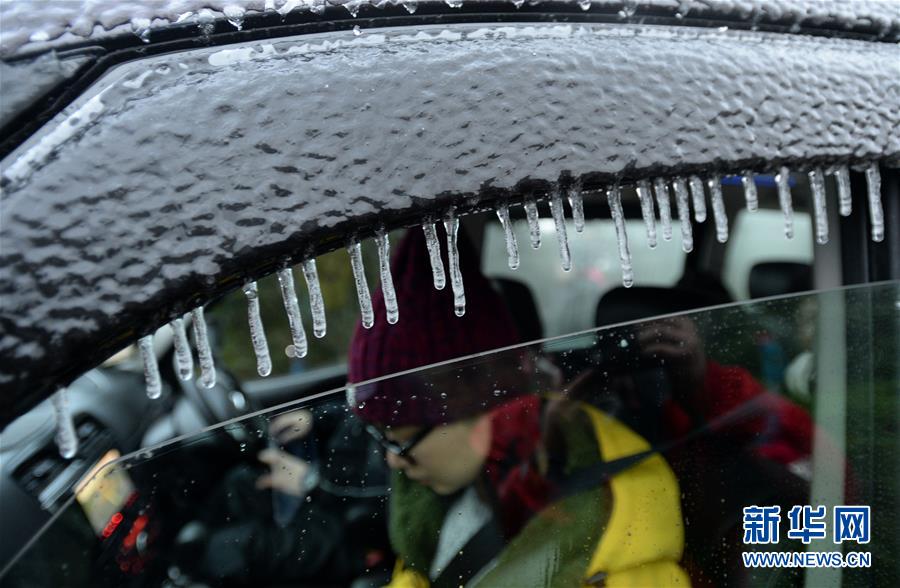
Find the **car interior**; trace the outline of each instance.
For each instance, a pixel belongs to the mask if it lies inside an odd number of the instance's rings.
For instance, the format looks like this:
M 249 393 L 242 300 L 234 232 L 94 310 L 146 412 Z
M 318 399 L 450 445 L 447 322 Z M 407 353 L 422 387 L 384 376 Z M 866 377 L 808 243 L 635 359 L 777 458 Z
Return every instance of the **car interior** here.
M 220 583 L 200 563 L 214 538 L 204 512 L 222 487 L 232 487 L 235 470 L 259 472 L 258 452 L 268 444 L 268 422 L 288 404 L 319 398 L 315 443 L 301 450 L 322 453 L 334 436 L 356 435 L 361 453 L 371 453 L 368 441 L 335 416 L 346 412 L 343 395 L 325 394 L 346 386 L 346 332 L 328 333 L 342 342 L 313 366 L 292 365 L 263 380 L 246 368 L 238 374 L 227 360 L 223 340 L 236 338 L 240 354 L 252 355 L 244 333 L 228 330 L 235 307 L 225 299 L 210 307 L 213 344 L 218 356 L 218 383 L 211 391 L 175 377 L 171 336 L 157 336 L 156 349 L 164 380 L 163 402 L 149 401 L 143 393 L 144 381 L 133 348 L 124 350 L 98 369 L 88 371 L 68 389 L 80 449 L 72 461 L 61 458 L 54 443 L 50 401 L 45 401 L 2 431 L 2 505 L 5 531 L 0 538 L 0 560 L 7 571 L 2 586 L 83 584 L 188 586 Z M 828 285 L 815 268 L 821 249 L 814 248 L 802 181 L 795 188 L 797 233 L 792 241 L 783 238 L 775 189 L 760 188 L 760 211 L 751 214 L 742 207 L 739 187 L 724 186 L 734 235 L 726 245 L 716 242 L 712 223 L 693 223 L 694 248 L 684 253 L 677 239 L 659 244 L 673 267 L 642 266 L 641 250 L 650 251 L 642 237 L 639 205 L 633 194 L 625 194 L 626 218 L 632 223 L 637 283 L 628 289 L 621 286 L 615 249 L 609 245 L 615 229 L 600 194 L 585 194 L 585 233 L 572 235 L 574 267 L 570 273 L 559 269 L 553 223 L 542 220 L 544 243 L 538 252 L 528 248 L 525 215 L 512 216 L 522 250 L 522 268 L 508 270 L 500 225 L 491 211 L 462 218 L 463 229 L 480 253 L 483 270 L 506 301 L 522 340 L 544 348 L 548 370 L 564 372 L 567 382 L 589 369 L 603 345 L 593 336 L 617 325 L 716 307 L 733 308 L 735 313 L 754 313 L 740 304 L 750 299 L 775 299 Z M 350 537 L 356 537 L 368 560 L 363 570 L 334 561 L 318 562 L 315 574 L 251 567 L 225 582 L 236 585 L 278 585 L 301 576 L 309 586 L 374 586 L 387 581 L 392 561 L 385 523 L 385 482 L 383 464 L 372 463 L 367 487 L 372 494 L 354 497 L 350 509 L 339 490 L 322 483 L 320 508 Z M 92 478 L 105 464 L 122 461 L 122 456 L 154 461 L 154 468 L 106 467 L 102 482 L 110 504 L 104 509 L 83 498 Z M 40 561 L 65 545 L 79 545 L 77 553 L 63 554 L 64 566 L 45 566 Z M 184 490 L 174 493 L 159 492 L 156 477 Z M 219 545 L 219 569 L 228 569 L 229 550 Z M 352 296 L 342 311 L 356 321 Z M 764 354 L 767 338 L 759 334 L 756 353 Z M 565 300 L 566 291 L 575 292 L 580 309 Z M 588 339 L 562 336 L 587 331 Z M 774 249 L 761 244 L 779 239 Z M 253 537 L 253 528 L 240 531 Z

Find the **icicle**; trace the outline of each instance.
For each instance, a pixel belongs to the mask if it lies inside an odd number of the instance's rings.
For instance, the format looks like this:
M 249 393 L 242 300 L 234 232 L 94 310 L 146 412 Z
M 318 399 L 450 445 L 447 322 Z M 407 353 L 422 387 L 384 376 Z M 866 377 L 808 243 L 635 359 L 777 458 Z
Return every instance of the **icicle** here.
M 362 324 L 364 328 L 371 328 L 374 323 L 374 313 L 364 270 L 361 247 L 358 241 L 352 241 L 347 249 L 350 256 L 352 269 L 360 307 Z
M 138 345 L 143 364 L 143 369 L 147 396 L 151 399 L 156 399 L 160 397 L 162 389 L 162 384 L 157 361 L 153 347 L 153 335 L 148 335 L 139 339 Z
M 662 236 L 665 241 L 669 241 L 672 237 L 671 216 L 671 212 L 668 188 L 663 178 L 656 178 L 654 181 L 654 189 L 657 207 L 659 211 L 660 220 L 662 228 Z
M 646 230 L 648 244 L 651 249 L 656 247 L 657 243 L 656 237 L 655 216 L 650 184 L 648 180 L 642 180 L 638 182 L 636 189 L 639 199 Z
M 376 230 L 375 237 L 379 258 L 380 274 L 382 291 L 385 302 L 387 322 L 394 325 L 399 319 L 399 310 L 390 267 L 390 251 L 389 238 L 383 227 Z
M 757 189 L 753 175 L 751 172 L 746 172 L 742 175 L 741 180 L 744 190 L 747 209 L 752 212 L 758 211 L 758 196 Z
M 563 201 L 561 195 L 558 190 L 554 190 L 550 200 L 550 204 L 551 214 L 553 218 L 558 241 L 562 269 L 567 272 L 571 270 L 571 256 L 567 236 L 565 221 Z
M 302 271 L 307 285 L 309 297 L 311 313 L 313 322 L 313 330 L 315 338 L 322 338 L 325 336 L 327 329 L 324 301 L 318 277 L 316 263 L 314 258 L 309 258 L 302 263 Z
M 176 318 L 168 324 L 173 332 L 173 337 L 176 365 L 178 377 L 184 381 L 190 380 L 194 372 L 194 367 L 193 358 L 185 330 L 183 318 Z
M 466 301 L 465 297 L 463 280 L 460 268 L 460 263 L 457 245 L 457 237 L 459 225 L 459 221 L 455 215 L 455 210 L 452 206 L 448 211 L 444 221 L 444 225 L 448 238 L 448 252 L 449 270 L 451 281 L 451 285 L 454 296 L 454 309 L 456 316 L 461 317 L 465 314 Z
M 60 455 L 65 459 L 71 459 L 77 454 L 79 442 L 68 403 L 67 390 L 61 387 L 51 398 L 51 400 L 55 415 L 57 429 L 55 439 Z
M 790 173 L 788 168 L 783 166 L 776 175 L 776 180 L 780 205 L 784 216 L 784 230 L 786 238 L 791 239 L 793 236 L 793 216 L 792 201 L 790 185 Z
M 849 171 L 847 166 L 842 166 L 833 171 L 836 180 L 839 198 L 839 211 L 841 216 L 848 217 L 852 212 L 852 201 L 850 184 Z
M 304 358 L 308 352 L 308 342 L 303 324 L 294 282 L 293 273 L 290 267 L 278 270 L 277 275 L 284 306 L 287 316 L 292 340 L 292 344 L 289 350 L 288 357 Z
M 673 185 L 676 198 L 676 206 L 681 230 L 683 251 L 688 252 L 692 251 L 693 247 L 693 242 L 688 188 L 684 178 L 677 178 L 673 181 Z
M 440 253 L 440 247 L 434 222 L 425 222 L 422 226 L 424 232 L 432 270 L 434 286 L 436 290 L 441 290 L 445 287 L 446 281 L 442 259 Z
M 532 248 L 537 250 L 541 245 L 541 236 L 539 222 L 539 216 L 536 203 L 533 199 L 529 199 L 524 202 L 524 206 L 529 227 L 530 237 Z
M 691 192 L 694 209 L 695 220 L 699 223 L 705 222 L 707 216 L 704 189 L 702 179 L 695 175 L 689 177 L 690 192 Z
M 873 163 L 865 170 L 868 188 L 868 196 L 870 212 L 870 221 L 872 226 L 871 233 L 872 240 L 876 242 L 881 242 L 884 237 L 884 218 L 881 199 L 881 181 L 880 172 L 877 163 Z
M 508 209 L 508 205 L 502 202 L 498 207 L 496 212 L 504 231 L 506 248 L 508 259 L 508 265 L 510 269 L 514 270 L 518 268 L 520 262 L 516 236 L 513 231 Z
M 718 242 L 725 243 L 728 239 L 728 220 L 726 214 L 721 186 L 721 177 L 716 173 L 708 182 L 709 186 Z
M 583 232 L 585 224 L 585 220 L 582 195 L 580 186 L 577 185 L 570 188 L 568 192 L 568 198 L 572 213 L 574 227 L 577 233 Z
M 622 272 L 623 285 L 627 288 L 633 286 L 633 272 L 630 253 L 628 245 L 625 221 L 621 203 L 620 187 L 616 186 L 607 191 L 608 204 L 610 208 L 611 214 L 615 224 L 619 255 Z
M 216 382 L 216 372 L 212 352 L 208 338 L 207 329 L 204 316 L 204 311 L 203 307 L 198 307 L 191 311 L 193 332 L 198 353 L 198 358 L 200 366 L 200 384 L 207 389 L 215 387 Z
M 828 223 L 826 207 L 824 176 L 823 172 L 821 168 L 816 168 L 808 173 L 809 181 L 813 198 L 814 214 L 816 230 L 816 240 L 818 244 L 826 244 L 828 241 Z
M 266 377 L 271 373 L 272 365 L 267 341 L 260 313 L 259 297 L 257 284 L 254 280 L 244 286 L 243 291 L 247 299 L 248 305 L 248 321 L 250 332 L 252 345 L 257 362 L 257 372 L 262 377 Z

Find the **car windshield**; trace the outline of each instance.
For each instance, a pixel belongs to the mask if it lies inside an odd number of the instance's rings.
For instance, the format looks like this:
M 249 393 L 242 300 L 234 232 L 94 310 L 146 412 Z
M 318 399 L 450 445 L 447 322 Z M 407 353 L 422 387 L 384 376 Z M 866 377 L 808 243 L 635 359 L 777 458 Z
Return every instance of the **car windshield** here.
M 617 579 L 654 584 L 687 580 L 696 585 L 885 585 L 898 577 L 898 396 L 900 283 L 886 283 L 745 302 L 585 331 L 485 353 L 342 388 L 273 408 L 122 457 L 112 448 L 7 571 L 1 586 L 126 585 L 381 586 L 400 576 L 439 585 L 494 586 L 613 584 Z M 846 568 L 756 567 L 746 559 L 775 552 L 840 554 Z M 867 505 L 864 520 L 852 507 Z

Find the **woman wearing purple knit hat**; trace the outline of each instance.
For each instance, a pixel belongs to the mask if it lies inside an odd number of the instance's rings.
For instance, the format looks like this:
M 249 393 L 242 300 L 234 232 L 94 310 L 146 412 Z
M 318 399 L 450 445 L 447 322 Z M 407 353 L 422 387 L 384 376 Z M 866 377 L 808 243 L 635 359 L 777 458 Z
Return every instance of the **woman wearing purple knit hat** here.
M 465 316 L 455 316 L 452 292 L 434 289 L 423 231 L 410 230 L 396 250 L 391 266 L 402 316 L 395 326 L 379 319 L 369 330 L 358 325 L 350 350 L 348 402 L 382 446 L 392 474 L 388 529 L 397 561 L 390 587 L 492 586 L 663 585 L 690 585 L 679 563 L 684 545 L 678 486 L 670 467 L 660 455 L 651 455 L 621 471 L 609 472 L 601 467 L 650 448 L 644 439 L 614 419 L 589 406 L 537 392 L 538 386 L 527 347 L 494 353 L 519 341 L 506 305 L 478 268 L 478 260 L 466 239 L 459 240 L 459 257 L 466 297 Z M 385 301 L 380 291 L 372 298 L 376 316 L 385 316 Z M 446 241 L 441 240 L 444 268 L 447 264 Z

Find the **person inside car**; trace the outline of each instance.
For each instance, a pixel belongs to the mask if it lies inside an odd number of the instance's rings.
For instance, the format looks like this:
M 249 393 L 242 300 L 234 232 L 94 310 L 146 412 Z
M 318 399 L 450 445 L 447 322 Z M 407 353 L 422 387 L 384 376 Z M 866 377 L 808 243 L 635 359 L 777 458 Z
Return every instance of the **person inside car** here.
M 397 560 L 391 586 L 564 586 L 615 582 L 619 585 L 689 585 L 688 577 L 679 565 L 683 549 L 683 527 L 677 479 L 663 457 L 650 451 L 649 443 L 620 421 L 587 404 L 570 400 L 542 388 L 528 350 L 510 350 L 503 356 L 511 361 L 469 361 L 374 381 L 382 376 L 518 343 L 518 337 L 505 304 L 479 270 L 474 250 L 464 237 L 459 242 L 460 265 L 466 292 L 466 314 L 455 317 L 451 292 L 434 290 L 423 232 L 412 230 L 403 239 L 391 260 L 397 295 L 405 312 L 397 325 L 377 321 L 371 329 L 357 328 L 350 351 L 348 402 L 380 443 L 392 472 L 389 511 L 389 535 Z M 384 297 L 378 292 L 372 301 L 376 313 L 385 311 Z

